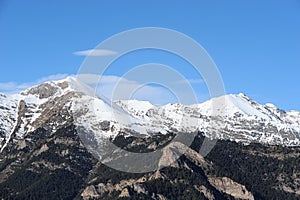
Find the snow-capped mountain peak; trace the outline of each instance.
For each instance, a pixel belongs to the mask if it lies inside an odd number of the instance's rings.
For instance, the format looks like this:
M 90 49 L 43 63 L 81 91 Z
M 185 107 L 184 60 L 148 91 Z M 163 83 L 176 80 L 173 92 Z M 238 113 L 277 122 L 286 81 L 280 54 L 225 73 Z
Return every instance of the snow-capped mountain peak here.
M 233 116 L 237 113 L 249 116 L 255 116 L 263 118 L 268 118 L 268 116 L 264 115 L 260 110 L 258 104 L 250 100 L 249 98 L 242 94 L 237 95 L 231 94 L 223 96 L 215 98 L 214 98 L 200 105 L 200 108 L 203 113 L 208 115 L 227 116 Z
M 124 130 L 129 130 L 136 133 L 149 136 L 153 133 L 182 132 L 187 133 L 201 131 L 208 137 L 219 139 L 227 139 L 245 143 L 256 142 L 285 145 L 300 145 L 300 113 L 296 111 L 285 112 L 272 104 L 261 105 L 243 94 L 231 94 L 211 99 L 201 104 L 193 105 L 169 104 L 162 106 L 155 106 L 146 101 L 128 100 L 120 100 L 112 102 L 104 98 L 100 98 L 96 97 L 94 90 L 74 77 L 69 77 L 58 81 L 51 81 L 32 87 L 16 95 L 0 95 L 0 148 L 3 150 L 12 137 L 22 137 L 40 127 L 55 131 L 67 121 L 72 121 L 75 125 L 95 134 L 96 138 L 101 139 L 101 137 L 113 137 Z M 212 122 L 217 122 L 223 126 L 214 126 Z

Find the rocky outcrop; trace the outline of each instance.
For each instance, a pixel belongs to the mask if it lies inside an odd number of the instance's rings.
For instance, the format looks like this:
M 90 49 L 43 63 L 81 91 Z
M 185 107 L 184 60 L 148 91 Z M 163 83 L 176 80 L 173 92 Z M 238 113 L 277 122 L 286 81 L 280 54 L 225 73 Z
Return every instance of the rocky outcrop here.
M 119 196 L 121 198 L 126 197 L 130 197 L 129 191 L 128 188 L 124 188 Z
M 54 95 L 58 90 L 58 88 L 48 83 L 44 83 L 44 84 L 39 85 L 35 87 L 29 89 L 29 90 L 22 92 L 22 95 L 30 95 L 28 94 L 35 95 L 39 95 L 37 96 L 41 99 L 48 98 Z
M 177 167 L 179 167 L 178 163 L 175 161 L 178 159 L 179 155 L 174 151 L 173 151 L 171 147 L 167 147 L 163 149 L 163 152 L 158 164 L 159 169 L 160 168 L 168 166 Z
M 106 183 L 108 184 L 100 183 L 94 186 L 93 187 L 89 186 L 81 193 L 81 197 L 84 199 L 91 199 L 95 197 L 96 195 L 99 199 L 100 198 L 107 193 L 111 194 L 113 192 L 118 192 L 120 193 L 119 197 L 130 197 L 130 194 L 128 188 L 130 188 L 137 193 L 141 193 L 146 194 L 146 191 L 141 184 L 147 181 L 149 179 L 145 177 L 143 177 L 136 180 L 135 179 L 123 180 L 116 184 Z
M 208 190 L 205 186 L 201 185 L 201 186 L 194 185 L 194 188 L 200 192 L 209 200 L 215 200 L 215 198 L 213 194 L 212 194 L 210 190 Z
M 156 199 L 161 200 L 167 200 L 167 199 L 164 195 L 160 194 L 157 194 L 157 196 L 158 198 Z
M 95 186 L 91 185 L 91 186 L 86 187 L 84 191 L 82 192 L 81 196 L 84 200 L 88 199 L 99 198 L 100 196 L 97 191 L 96 192 Z
M 254 200 L 254 198 L 253 194 L 246 189 L 246 187 L 238 183 L 237 183 L 230 179 L 226 177 L 219 178 L 215 177 L 211 177 L 208 179 L 211 184 L 212 185 L 220 191 L 232 196 L 237 199 Z
M 36 153 L 36 155 L 39 155 L 44 152 L 48 150 L 50 148 L 46 145 L 48 144 L 44 144 Z
M 32 123 L 32 127 L 35 129 L 42 126 L 48 130 L 59 129 L 59 128 L 64 126 L 64 124 L 72 122 L 73 119 L 68 106 L 67 106 L 73 97 L 78 95 L 80 95 L 74 92 L 69 92 L 61 96 L 57 97 L 56 97 L 40 105 L 39 108 L 41 111 L 41 113 L 37 119 Z
M 192 161 L 198 166 L 200 166 L 205 169 L 206 169 L 210 166 L 199 153 L 188 147 L 182 143 L 178 142 L 173 142 L 171 143 L 163 149 L 163 153 L 159 161 L 159 162 L 158 166 L 161 168 L 165 166 L 169 166 L 177 168 L 180 167 L 180 163 L 177 162 L 180 155 L 184 155 Z

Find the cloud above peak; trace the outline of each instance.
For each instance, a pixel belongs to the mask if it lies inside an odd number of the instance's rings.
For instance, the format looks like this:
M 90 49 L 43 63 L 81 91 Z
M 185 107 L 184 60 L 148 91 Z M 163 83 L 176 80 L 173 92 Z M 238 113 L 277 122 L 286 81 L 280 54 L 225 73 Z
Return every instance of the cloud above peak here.
M 0 82 L 0 93 L 16 94 L 35 85 L 37 85 L 49 81 L 60 80 L 65 78 L 68 76 L 73 76 L 77 78 L 84 83 L 92 87 L 99 96 L 114 100 L 122 100 L 133 99 L 145 101 L 149 101 L 155 105 L 164 105 L 168 103 L 176 103 L 191 104 L 195 103 L 192 97 L 190 102 L 189 100 L 191 94 L 181 86 L 187 84 L 186 82 L 174 82 L 169 84 L 174 85 L 170 88 L 160 85 L 155 85 L 137 81 L 137 80 L 128 79 L 124 77 L 112 75 L 104 75 L 100 76 L 96 74 L 79 74 L 75 75 L 65 74 L 55 74 L 49 76 L 43 77 L 35 81 L 31 82 L 20 83 L 16 82 Z M 195 90 L 195 96 L 201 101 L 207 100 L 209 98 L 204 94 L 200 93 Z M 199 86 L 202 79 L 190 79 L 192 80 L 187 80 L 187 82 L 191 81 L 191 84 L 195 83 L 194 86 Z M 181 97 L 188 97 L 186 98 L 180 98 Z
M 49 81 L 60 80 L 65 78 L 70 75 L 66 74 L 53 74 L 55 75 L 51 75 L 44 77 L 43 77 L 33 82 L 18 83 L 16 82 L 0 82 L 0 93 L 17 93 L 30 87 Z
M 116 52 L 111 50 L 105 49 L 87 49 L 89 50 L 77 51 L 72 54 L 79 56 L 106 56 L 116 55 L 118 53 Z

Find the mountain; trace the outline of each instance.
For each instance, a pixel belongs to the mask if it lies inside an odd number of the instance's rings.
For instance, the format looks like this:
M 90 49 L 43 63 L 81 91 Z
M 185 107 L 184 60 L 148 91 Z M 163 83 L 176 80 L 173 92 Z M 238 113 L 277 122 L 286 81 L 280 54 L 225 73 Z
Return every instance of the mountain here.
M 111 102 L 103 97 L 96 97 L 92 89 L 75 78 L 69 77 L 63 80 L 47 82 L 30 88 L 17 95 L 0 94 L 0 197 L 4 199 L 300 199 L 300 181 L 300 141 L 300 113 L 296 111 L 283 111 L 271 104 L 261 105 L 243 94 L 222 96 L 197 105 L 168 104 L 163 106 L 155 106 L 146 101 L 122 100 Z M 140 173 L 122 172 L 109 167 L 112 162 L 118 168 L 136 161 L 127 152 L 140 153 L 150 171 L 138 172 L 140 165 L 130 170 Z M 201 146 L 206 142 L 205 138 L 218 139 L 214 147 L 205 158 L 201 153 Z M 118 150 L 106 148 L 109 141 L 122 149 L 127 150 L 123 154 Z M 191 144 L 186 147 L 180 137 L 192 136 Z M 147 152 L 158 152 L 155 158 L 145 157 Z
M 59 120 L 56 118 L 52 124 L 47 124 L 47 128 L 54 131 L 65 123 L 65 119 L 61 116 L 67 117 L 74 116 L 77 124 L 87 130 L 93 132 L 99 137 L 114 137 L 122 130 L 129 129 L 140 134 L 149 136 L 153 133 L 182 132 L 195 132 L 199 131 L 204 132 L 207 137 L 218 139 L 226 139 L 247 144 L 254 142 L 269 144 L 292 146 L 296 146 L 300 145 L 300 112 L 294 111 L 286 112 L 277 108 L 271 104 L 261 105 L 243 94 L 222 96 L 197 105 L 168 104 L 164 106 L 157 107 L 148 102 L 132 100 L 122 100 L 114 102 L 110 102 L 104 99 L 95 97 L 93 90 L 83 83 L 70 76 L 64 80 L 48 82 L 28 89 L 16 95 L 0 95 L 0 101 L 1 105 L 0 110 L 0 131 L 1 151 L 3 151 L 6 145 L 10 140 L 11 136 L 15 136 L 21 138 L 28 133 L 35 130 L 52 117 L 60 112 L 71 112 L 69 116 L 61 115 Z M 106 130 L 99 132 L 99 126 L 110 123 Z

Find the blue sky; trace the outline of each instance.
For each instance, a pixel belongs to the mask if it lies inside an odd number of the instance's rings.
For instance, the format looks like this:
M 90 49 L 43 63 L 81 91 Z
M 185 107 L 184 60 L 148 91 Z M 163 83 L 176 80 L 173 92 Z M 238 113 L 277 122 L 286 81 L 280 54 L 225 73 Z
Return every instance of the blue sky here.
M 34 1 L 0 0 L 0 48 L 1 60 L 0 87 L 4 87 L 10 84 L 11 88 L 43 81 L 50 75 L 62 77 L 66 74 L 76 74 L 85 57 L 73 55 L 76 52 L 94 48 L 102 41 L 115 34 L 129 29 L 149 26 L 169 28 L 179 31 L 193 38 L 207 50 L 217 65 L 222 75 L 227 93 L 245 93 L 252 98 L 261 103 L 271 102 L 279 107 L 287 110 L 294 109 L 300 110 L 300 89 L 299 85 L 300 67 L 300 0 L 267 0 L 263 1 L 255 0 L 203 1 L 199 0 L 189 1 L 160 1 L 156 0 L 150 1 L 98 1 L 67 1 Z M 149 62 L 153 58 L 158 62 L 163 62 L 172 66 L 183 64 L 170 56 L 156 52 L 148 52 L 147 56 L 134 57 L 130 60 L 130 56 L 122 63 L 113 70 L 110 75 L 120 76 L 123 69 L 135 63 Z M 196 82 L 194 86 L 201 93 L 205 93 L 205 87 Z M 187 73 L 188 79 L 196 79 L 192 73 Z

